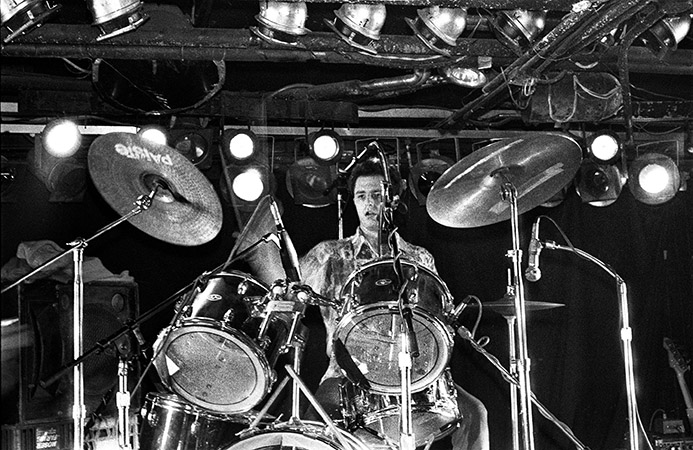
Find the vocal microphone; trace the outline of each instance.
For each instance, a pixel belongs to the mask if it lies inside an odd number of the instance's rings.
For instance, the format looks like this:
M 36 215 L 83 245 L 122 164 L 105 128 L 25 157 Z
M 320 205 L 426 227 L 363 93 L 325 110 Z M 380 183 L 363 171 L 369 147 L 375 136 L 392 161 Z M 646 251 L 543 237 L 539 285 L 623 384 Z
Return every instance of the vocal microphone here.
M 274 199 L 270 199 L 269 207 L 275 222 L 281 244 L 280 251 L 282 262 L 288 280 L 298 282 L 300 281 L 300 272 L 298 258 L 295 248 L 287 232 L 284 227 L 278 207 Z
M 531 282 L 537 282 L 541 277 L 541 271 L 539 267 L 539 256 L 543 248 L 543 244 L 539 239 L 539 224 L 541 217 L 538 217 L 533 226 L 528 252 L 528 266 L 525 272 L 526 279 Z

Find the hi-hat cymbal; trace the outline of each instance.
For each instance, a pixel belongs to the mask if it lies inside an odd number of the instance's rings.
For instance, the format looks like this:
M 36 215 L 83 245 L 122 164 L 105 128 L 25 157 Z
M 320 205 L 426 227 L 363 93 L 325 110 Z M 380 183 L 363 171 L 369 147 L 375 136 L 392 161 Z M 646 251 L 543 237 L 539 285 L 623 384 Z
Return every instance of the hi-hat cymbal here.
M 504 316 L 516 316 L 514 298 L 504 297 L 497 301 L 482 303 L 483 308 L 487 308 Z M 531 301 L 525 301 L 525 311 L 534 311 L 557 308 L 565 306 L 564 304 L 558 303 Z
M 185 246 L 201 245 L 213 239 L 220 232 L 223 216 L 220 201 L 208 179 L 189 161 L 174 149 L 147 141 L 136 134 L 117 132 L 101 136 L 94 140 L 88 154 L 89 171 L 96 187 L 108 203 L 122 216 L 130 212 L 139 196 L 149 194 L 157 184 L 161 186 L 154 197 L 151 205 L 148 209 L 129 219 L 132 224 L 149 235 L 170 243 Z
M 581 146 L 572 137 L 556 133 L 547 133 L 499 140 L 472 153 L 450 167 L 435 183 L 427 197 L 427 211 L 432 218 L 442 225 L 457 228 L 469 228 L 487 225 L 510 219 L 510 203 L 501 196 L 504 184 L 509 181 L 517 192 L 518 214 L 523 213 L 545 202 L 558 192 L 573 179 L 580 165 L 582 154 Z

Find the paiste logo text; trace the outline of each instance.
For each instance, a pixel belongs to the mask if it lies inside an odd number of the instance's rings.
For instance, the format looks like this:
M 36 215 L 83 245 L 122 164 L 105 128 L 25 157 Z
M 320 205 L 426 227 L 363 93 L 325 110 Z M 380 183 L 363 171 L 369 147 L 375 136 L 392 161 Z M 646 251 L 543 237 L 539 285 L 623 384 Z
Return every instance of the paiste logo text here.
M 131 159 L 144 160 L 151 161 L 157 164 L 165 164 L 173 167 L 173 162 L 170 155 L 163 155 L 151 152 L 144 148 L 134 145 L 126 145 L 118 143 L 114 145 L 117 153 Z

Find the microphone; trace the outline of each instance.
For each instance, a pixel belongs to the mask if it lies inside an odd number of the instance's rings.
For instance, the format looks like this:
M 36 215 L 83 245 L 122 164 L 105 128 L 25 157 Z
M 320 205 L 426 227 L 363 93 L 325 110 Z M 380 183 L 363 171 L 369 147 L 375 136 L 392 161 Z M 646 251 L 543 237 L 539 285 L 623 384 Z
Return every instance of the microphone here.
M 283 267 L 289 281 L 300 282 L 300 272 L 298 258 L 295 248 L 287 232 L 284 227 L 278 207 L 274 199 L 272 197 L 268 206 L 274 219 L 277 230 L 279 234 L 279 239 L 281 243 L 280 248 L 280 253 Z
M 532 235 L 530 241 L 528 252 L 529 252 L 528 266 L 525 272 L 526 279 L 531 282 L 537 282 L 541 277 L 541 271 L 539 267 L 539 256 L 543 248 L 543 244 L 539 239 L 539 228 L 540 216 L 533 225 L 532 230 Z
M 450 317 L 449 321 L 451 325 L 455 328 L 457 328 L 457 321 L 462 312 L 464 311 L 471 302 L 474 297 L 470 295 L 468 295 L 454 308 L 449 317 Z

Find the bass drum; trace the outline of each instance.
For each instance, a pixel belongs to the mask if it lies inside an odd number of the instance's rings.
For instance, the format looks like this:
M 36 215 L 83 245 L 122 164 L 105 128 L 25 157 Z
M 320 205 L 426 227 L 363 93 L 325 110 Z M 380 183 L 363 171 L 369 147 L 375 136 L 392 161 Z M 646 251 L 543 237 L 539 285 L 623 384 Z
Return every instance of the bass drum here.
M 366 434 L 379 436 L 390 442 L 398 442 L 400 434 L 401 397 L 373 394 L 346 381 L 340 388 L 342 411 L 348 429 L 360 437 Z M 462 417 L 457 402 L 457 393 L 450 373 L 447 369 L 439 379 L 422 391 L 412 394 L 412 423 L 417 447 L 427 445 L 429 441 L 436 441 L 452 433 L 457 427 Z
M 389 395 L 401 393 L 401 379 L 398 354 L 402 351 L 401 330 L 402 322 L 399 307 L 399 289 L 392 259 L 374 261 L 351 274 L 341 292 L 341 296 L 347 306 L 347 312 L 338 323 L 334 336 L 335 341 L 340 340 L 351 358 L 368 381 L 373 392 Z M 412 360 L 412 391 L 417 393 L 433 383 L 441 375 L 449 363 L 453 341 L 452 331 L 445 325 L 444 321 L 452 308 L 452 298 L 446 286 L 432 271 L 406 260 L 402 260 L 401 264 L 407 282 L 403 292 L 412 308 L 414 331 L 417 339 L 420 355 Z M 353 369 L 342 367 L 352 382 L 359 382 L 352 375 Z
M 289 324 L 279 316 L 273 316 L 269 321 L 266 334 L 260 340 L 258 336 L 264 317 L 262 305 L 268 290 L 266 286 L 243 272 L 221 272 L 207 281 L 197 293 L 189 306 L 179 305 L 183 319 L 161 332 L 154 346 L 154 364 L 165 386 L 191 403 L 206 410 L 222 414 L 237 414 L 247 412 L 260 403 L 269 392 L 276 379 L 275 366 L 288 336 Z
M 284 449 L 299 450 L 375 450 L 365 444 L 358 438 L 344 430 L 337 429 L 339 436 L 335 436 L 326 425 L 318 422 L 302 421 L 300 425 L 286 423 L 273 425 L 271 429 L 256 432 L 221 450 L 280 450 Z
M 177 395 L 168 393 L 148 393 L 141 411 L 142 418 L 139 435 L 139 449 L 144 450 L 204 450 L 230 444 L 238 440 L 236 434 L 249 426 L 251 417 L 217 415 L 209 413 L 189 404 Z

